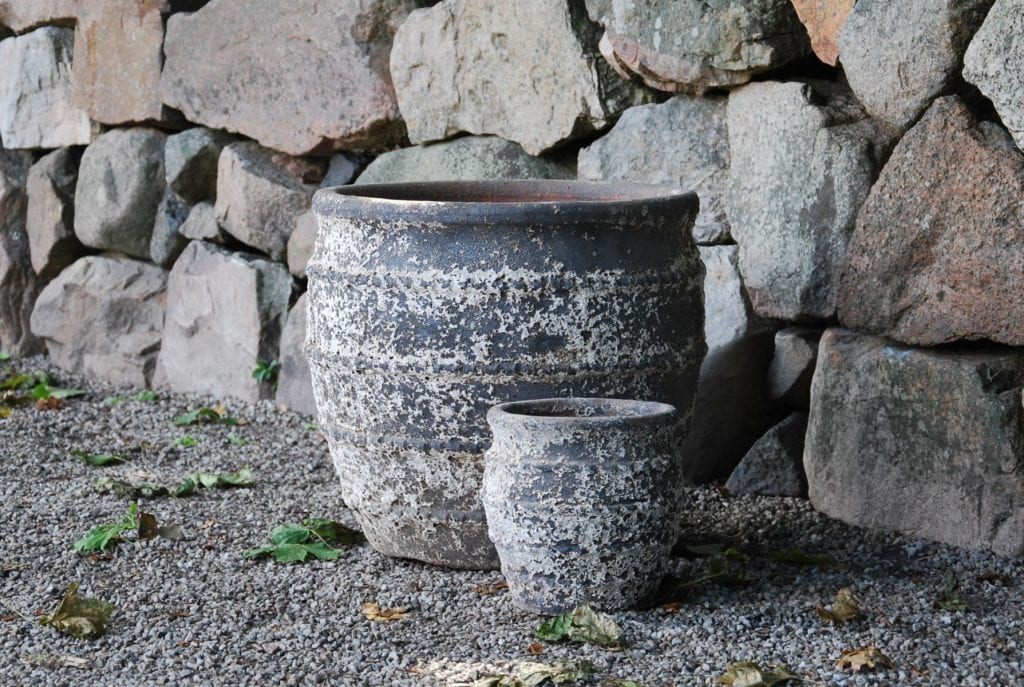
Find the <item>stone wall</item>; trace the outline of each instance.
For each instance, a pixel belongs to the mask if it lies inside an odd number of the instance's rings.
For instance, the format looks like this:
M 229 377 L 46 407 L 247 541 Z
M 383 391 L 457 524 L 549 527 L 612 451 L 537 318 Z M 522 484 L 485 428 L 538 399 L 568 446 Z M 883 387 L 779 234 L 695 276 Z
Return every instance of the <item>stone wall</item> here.
M 388 181 L 534 177 L 640 181 L 697 190 L 703 208 L 693 233 L 706 266 L 707 346 L 687 459 L 687 477 L 698 482 L 732 475 L 730 490 L 809 496 L 825 512 L 847 520 L 1015 554 L 1024 552 L 1024 126 L 1024 0 L 727 0 L 715 3 L 597 0 L 0 0 L 0 348 L 19 357 L 45 351 L 63 368 L 119 383 L 250 399 L 271 398 L 300 412 L 314 413 L 304 356 L 305 268 L 317 230 L 308 206 L 318 186 Z M 253 378 L 256 366 L 281 361 L 277 386 Z

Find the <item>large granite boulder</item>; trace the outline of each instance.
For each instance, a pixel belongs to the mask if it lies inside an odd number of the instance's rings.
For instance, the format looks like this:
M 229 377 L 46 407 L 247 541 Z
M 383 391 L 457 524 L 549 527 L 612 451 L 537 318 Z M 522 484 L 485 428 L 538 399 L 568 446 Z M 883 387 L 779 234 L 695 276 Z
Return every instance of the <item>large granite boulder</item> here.
M 656 89 L 675 92 L 702 93 L 709 89 L 731 87 L 745 83 L 754 75 L 780 66 L 809 52 L 808 37 L 789 0 L 720 0 L 716 2 L 680 2 L 676 0 L 647 0 L 643 2 L 624 2 L 620 0 L 585 0 L 591 18 L 601 23 L 606 29 L 600 43 L 601 52 L 626 78 L 635 78 Z
M 959 78 L 963 57 L 969 41 L 982 22 L 993 0 L 904 0 L 898 3 L 887 0 L 859 0 L 848 17 L 840 35 L 839 50 L 840 59 L 850 86 L 867 111 L 901 130 L 908 128 L 936 97 L 948 91 Z
M 1000 347 L 924 349 L 895 345 L 884 339 L 832 328 L 822 338 L 817 371 L 814 378 L 804 460 L 811 502 L 822 513 L 859 526 L 896 531 L 968 548 L 989 549 L 1006 556 L 1024 556 L 1024 478 L 1019 467 L 1024 459 L 1024 408 L 1021 401 L 1024 384 L 1024 350 Z
M 236 139 L 225 132 L 200 127 L 195 127 L 168 137 L 165 145 L 164 158 L 166 185 L 188 203 L 193 204 L 203 201 L 212 200 L 216 197 L 218 161 L 223 148 Z
M 291 309 L 281 336 L 279 358 L 281 365 L 277 381 L 276 402 L 279 406 L 292 411 L 315 417 L 317 413 L 312 387 L 310 370 L 304 350 L 306 331 L 306 294 L 303 294 Z
M 42 280 L 49 281 L 67 266 L 83 255 L 87 250 L 78 240 L 74 233 L 74 199 L 78 168 L 81 153 L 79 149 L 66 147 L 54 151 L 40 158 L 31 168 L 27 179 L 28 206 L 26 223 L 32 266 Z
M 271 148 L 297 155 L 341 149 L 385 149 L 401 141 L 404 131 L 388 72 L 389 53 L 396 28 L 417 4 L 414 0 L 288 0 L 214 0 L 195 13 L 174 15 L 168 21 L 164 50 L 166 58 L 160 85 L 163 102 L 182 111 L 189 121 L 244 134 Z
M 356 180 L 356 184 L 416 181 L 435 181 L 538 178 L 543 179 L 572 179 L 576 174 L 571 165 L 559 160 L 536 157 L 528 154 L 518 144 L 491 136 L 466 136 L 449 141 L 401 149 L 381 155 L 368 165 Z
M 231 396 L 248 401 L 273 397 L 272 387 L 253 378 L 253 371 L 260 362 L 278 359 L 280 337 L 287 315 L 293 280 L 284 266 L 250 254 L 231 252 L 204 241 L 192 241 L 175 264 L 168 279 L 167 313 L 154 384 L 178 392 Z
M 1024 84 L 1020 76 L 1024 69 L 1024 0 L 996 0 L 980 28 L 971 40 L 964 57 L 963 77 L 991 100 L 1003 123 L 1009 130 L 1019 148 L 1024 149 Z
M 89 143 L 92 137 L 92 125 L 86 112 L 73 105 L 70 98 L 71 86 L 70 80 L 74 34 L 72 28 L 44 27 L 27 34 L 0 41 L 0 139 L 6 148 L 50 148 Z
M 288 239 L 294 227 L 297 216 L 309 208 L 315 186 L 304 184 L 300 178 L 291 173 L 273 152 L 253 142 L 240 142 L 228 145 L 221 152 L 217 171 L 216 215 L 221 227 L 244 244 L 261 251 L 278 261 L 284 261 Z
M 51 360 L 62 369 L 124 386 L 147 387 L 151 382 L 161 342 L 165 312 L 166 271 L 152 264 L 120 256 L 99 255 L 83 257 L 75 262 L 44 288 L 31 315 L 32 332 L 44 340 Z
M 797 321 L 830 318 L 835 314 L 839 268 L 859 210 L 870 189 L 892 132 L 869 118 L 846 88 L 827 82 L 766 82 L 751 84 L 733 92 L 729 97 L 728 118 L 731 164 L 727 209 L 731 232 L 740 247 L 740 269 L 755 310 L 763 316 Z
M 624 113 L 611 131 L 579 153 L 578 178 L 588 180 L 629 181 L 669 186 L 697 192 L 700 199 L 700 212 L 692 231 L 698 244 L 720 243 L 729 241 L 729 229 L 723 198 L 728 184 L 729 148 L 725 97 L 678 96 L 664 103 L 634 107 Z
M 821 61 L 833 66 L 837 65 L 839 35 L 856 0 L 791 0 L 799 18 L 807 30 L 813 51 Z
M 1002 127 L 989 122 L 980 122 L 956 96 L 938 99 L 895 148 L 861 212 L 847 253 L 839 294 L 839 317 L 845 326 L 894 338 L 914 345 L 931 345 L 967 339 L 984 339 L 1024 346 L 1024 159 Z
M 570 3 L 530 0 L 511 2 L 468 0 L 444 0 L 432 7 L 414 11 L 397 31 L 391 56 L 391 70 L 401 112 L 407 123 L 410 141 L 417 143 L 441 139 L 460 133 L 493 134 L 518 143 L 530 154 L 539 154 L 564 140 L 604 128 L 625 108 L 645 100 L 646 96 L 617 76 L 594 50 L 598 39 L 595 27 Z
M 163 153 L 166 135 L 158 130 L 140 127 L 112 130 L 100 136 L 85 151 L 81 160 L 75 194 L 75 233 L 82 244 L 96 249 L 117 251 L 133 257 L 150 259 L 150 244 L 156 216 L 165 188 Z
M 155 263 L 169 270 L 188 244 L 189 239 L 179 231 L 190 214 L 191 208 L 185 200 L 169 189 L 165 189 L 164 195 L 158 207 L 155 219 L 150 242 L 150 259 Z
M 790 415 L 759 438 L 736 467 L 725 484 L 726 491 L 734 495 L 754 495 L 800 497 L 806 495 L 806 482 L 802 461 L 808 414 L 803 412 L 797 412 Z
M 744 290 L 739 270 L 736 245 L 699 246 L 700 256 L 706 270 L 704 283 L 706 354 L 699 374 L 691 429 L 682 447 L 685 481 L 692 483 L 705 482 L 727 476 L 757 439 L 784 416 L 784 412 L 768 400 L 765 385 L 765 373 L 771 361 L 773 336 L 778 324 L 760 317 L 753 310 Z
M 71 27 L 75 25 L 80 9 L 86 0 L 0 0 L 0 25 L 6 26 L 18 33 L 23 33 L 33 28 L 45 25 L 57 25 Z
M 12 356 L 27 356 L 42 351 L 41 342 L 31 334 L 29 319 L 42 283 L 32 268 L 28 236 L 26 230 L 27 195 L 26 188 L 32 157 L 26 152 L 0 149 L 0 350 Z

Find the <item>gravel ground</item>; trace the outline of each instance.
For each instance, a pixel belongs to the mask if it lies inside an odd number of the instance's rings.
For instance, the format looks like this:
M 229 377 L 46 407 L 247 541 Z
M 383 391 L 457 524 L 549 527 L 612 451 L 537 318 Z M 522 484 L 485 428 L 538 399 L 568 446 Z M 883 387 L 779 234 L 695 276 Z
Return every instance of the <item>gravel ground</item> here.
M 504 591 L 484 595 L 474 590 L 500 581 L 499 573 L 452 571 L 384 557 L 365 545 L 349 548 L 338 561 L 292 565 L 245 559 L 246 549 L 262 544 L 273 525 L 318 515 L 356 524 L 341 502 L 325 443 L 304 417 L 278 411 L 271 403 L 228 403 L 228 412 L 251 421 L 244 427 L 175 428 L 173 417 L 218 399 L 163 395 L 156 401 L 105 402 L 111 395 L 133 393 L 58 374 L 63 386 L 81 386 L 90 392 L 53 410 L 20 408 L 0 423 L 0 571 L 1 685 L 449 685 L 526 661 L 587 660 L 595 665 L 594 685 L 615 685 L 626 678 L 650 687 L 712 684 L 731 662 L 785 663 L 815 685 L 1011 685 L 1024 673 L 1023 562 L 957 550 L 901 536 L 863 532 L 816 514 L 804 500 L 729 497 L 710 487 L 691 489 L 684 543 L 729 542 L 747 553 L 746 573 L 758 579 L 745 588 L 697 585 L 684 603 L 613 616 L 625 630 L 626 650 L 610 651 L 587 645 L 547 645 L 538 657 L 527 653 L 538 618 L 512 608 Z M 257 484 L 253 488 L 202 491 L 191 497 L 145 499 L 140 505 L 164 524 L 179 523 L 186 540 L 121 544 L 109 559 L 81 557 L 69 546 L 94 525 L 119 519 L 130 501 L 93 490 L 100 476 L 174 483 L 193 471 L 233 471 L 251 464 Z M 71 582 L 80 582 L 82 595 L 103 597 L 117 606 L 106 636 L 90 641 L 74 639 L 23 618 L 53 609 Z M 895 669 L 855 675 L 834 667 L 841 651 L 873 643 L 895 661 Z M 817 617 L 815 605 L 830 602 L 841 587 L 851 587 L 865 609 L 862 618 L 838 628 Z M 791 547 L 830 555 L 846 567 L 834 570 L 774 562 L 770 553 Z M 959 578 L 966 610 L 943 610 L 934 604 L 949 570 Z M 129 464 L 92 469 L 69 454 L 74 450 L 128 453 Z M 366 601 L 411 609 L 406 619 L 384 623 L 366 621 L 359 608 Z M 706 573 L 708 560 L 682 556 L 673 560 L 677 574 L 694 578 Z M 84 668 L 29 664 L 40 655 L 86 659 Z M 171 441 L 187 433 L 203 440 L 194 448 L 169 448 Z M 17 369 L 47 369 L 45 359 L 14 362 Z M 231 432 L 248 441 L 243 447 L 228 441 Z

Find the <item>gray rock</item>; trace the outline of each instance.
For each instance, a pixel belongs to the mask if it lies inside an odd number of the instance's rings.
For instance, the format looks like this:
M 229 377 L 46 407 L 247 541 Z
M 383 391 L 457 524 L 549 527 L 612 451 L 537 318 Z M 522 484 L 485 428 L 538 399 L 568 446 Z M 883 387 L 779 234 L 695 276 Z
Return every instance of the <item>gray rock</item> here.
M 726 476 L 742 458 L 752 443 L 785 414 L 768 400 L 765 384 L 765 373 L 771 361 L 773 335 L 779 324 L 760 317 L 754 312 L 744 290 L 738 266 L 738 248 L 734 245 L 700 246 L 699 251 L 706 270 L 704 282 L 705 332 L 708 350 L 701 366 L 691 429 L 683 445 L 685 480 L 691 483 L 704 482 Z
M 1024 87 L 1019 76 L 1024 70 L 1024 3 L 1019 0 L 996 0 L 980 28 L 971 40 L 964 57 L 963 77 L 991 100 L 1002 122 L 1009 130 L 1019 148 L 1024 150 Z
M 66 28 L 44 27 L 27 34 L 0 41 L 0 137 L 5 148 L 52 148 L 89 143 L 92 137 L 92 125 L 86 112 L 73 105 L 70 99 L 70 80 L 74 31 Z
M 302 279 L 306 278 L 306 266 L 312 255 L 318 230 L 318 223 L 313 211 L 309 210 L 299 215 L 296 221 L 296 227 L 289 238 L 287 248 L 287 261 L 290 273 L 296 277 Z
M 189 216 L 191 208 L 185 200 L 169 189 L 165 189 L 164 195 L 158 207 L 150 244 L 150 252 L 151 260 L 162 267 L 169 269 L 180 255 L 188 243 L 188 239 L 180 233 L 180 228 Z
M 218 160 L 223 148 L 234 140 L 233 136 L 224 132 L 201 127 L 196 127 L 168 137 L 165 145 L 164 158 L 166 184 L 190 205 L 206 200 L 212 200 L 216 197 Z
M 321 188 L 351 184 L 365 164 L 361 156 L 349 153 L 339 153 L 330 158 L 327 172 L 320 184 Z
M 832 328 L 822 336 L 818 367 L 812 387 L 812 400 L 804 458 L 811 502 L 822 513 L 855 525 L 883 530 L 894 530 L 967 548 L 988 549 L 1007 556 L 1024 555 L 1024 477 L 1019 468 L 1024 457 L 1024 409 L 1021 402 L 1024 379 L 1024 351 L 1004 347 L 924 349 L 895 345 L 884 339 Z
M 391 58 L 391 70 L 399 105 L 413 143 L 444 139 L 462 131 L 479 134 L 494 134 L 518 143 L 530 154 L 539 154 L 564 140 L 605 128 L 624 108 L 648 100 L 647 96 L 619 78 L 593 49 L 597 30 L 573 4 L 533 0 L 511 3 L 446 0 L 431 7 L 414 11 L 396 33 Z
M 28 236 L 25 228 L 27 207 L 26 185 L 32 157 L 28 152 L 10 151 L 0 148 L 0 350 L 17 357 L 30 355 L 42 351 L 42 344 L 30 332 L 29 319 L 42 283 L 32 268 Z
M 204 240 L 216 243 L 225 243 L 230 237 L 220 229 L 216 216 L 216 211 L 213 203 L 204 201 L 198 203 L 192 207 L 186 219 L 178 228 L 179 233 L 186 238 L 192 240 Z
M 26 228 L 28 235 L 32 267 L 45 282 L 54 277 L 65 267 L 86 253 L 86 249 L 78 240 L 74 233 L 74 197 L 81 151 L 73 148 L 61 148 L 42 157 L 31 168 L 27 181 L 28 205 Z
M 806 495 L 806 480 L 803 470 L 802 460 L 808 415 L 797 411 L 789 416 L 758 439 L 736 467 L 725 484 L 725 488 L 733 495 L 753 495 L 799 497 Z
M 694 228 L 694 236 L 699 244 L 728 243 L 730 236 L 723 199 L 728 185 L 729 147 L 725 97 L 678 96 L 664 103 L 631 108 L 624 113 L 612 130 L 579 153 L 579 178 L 590 180 L 622 180 L 670 186 L 697 192 L 700 198 L 701 210 Z
M 544 179 L 570 179 L 576 175 L 572 167 L 557 161 L 528 155 L 518 144 L 491 136 L 466 136 L 450 141 L 396 150 L 377 157 L 358 177 L 357 184 L 409 181 L 431 181 L 540 178 Z
M 306 297 L 304 293 L 291 309 L 281 336 L 279 360 L 281 365 L 277 380 L 276 403 L 281 407 L 316 418 L 317 411 L 313 395 L 310 371 L 304 348 L 306 332 Z
M 732 235 L 740 246 L 740 269 L 755 310 L 764 316 L 790 320 L 825 319 L 834 316 L 840 265 L 860 207 L 870 189 L 885 147 L 891 141 L 891 131 L 869 119 L 846 88 L 825 82 L 764 82 L 749 85 L 730 94 L 728 112 L 731 167 L 727 209 Z
M 163 151 L 166 134 L 150 128 L 113 129 L 102 135 L 84 151 L 80 166 L 75 195 L 75 234 L 84 245 L 97 249 L 118 251 L 130 256 L 146 259 L 150 258 L 150 243 L 157 211 L 165 189 Z
M 388 56 L 395 29 L 417 4 L 414 0 L 362 0 L 355 4 L 330 0 L 293 0 L 287 3 L 243 0 L 218 0 L 191 14 L 179 14 L 169 18 L 164 48 L 166 58 L 160 84 L 163 102 L 182 111 L 190 121 L 244 134 L 271 148 L 298 155 L 345 149 L 386 149 L 401 141 L 404 131 L 388 72 Z
M 149 386 L 161 343 L 165 312 L 166 271 L 154 265 L 125 257 L 100 255 L 84 257 L 76 261 L 43 289 L 31 317 L 32 332 L 44 340 L 52 361 L 64 370 L 136 388 Z
M 980 122 L 963 101 L 952 95 L 937 100 L 897 145 L 859 213 L 856 230 L 849 244 L 839 288 L 839 320 L 849 328 L 893 338 L 914 345 L 932 345 L 962 340 L 988 339 L 1011 345 L 1024 345 L 1024 218 L 1024 159 L 1004 129 L 990 122 Z
M 83 0 L 0 0 L 0 24 L 5 26 L 18 33 L 24 33 L 29 30 L 44 25 L 59 25 L 74 28 Z
M 964 53 L 971 38 L 982 22 L 993 0 L 907 0 L 897 3 L 886 0 L 859 0 L 847 18 L 839 38 L 839 58 L 851 88 L 867 111 L 903 131 L 926 109 L 933 99 L 947 91 L 959 77 Z
M 292 285 L 291 277 L 283 266 L 250 254 L 231 252 L 203 241 L 192 241 L 174 265 L 168 280 L 167 313 L 154 384 L 175 391 L 230 396 L 249 401 L 272 397 L 271 385 L 256 381 L 252 374 L 259 361 L 277 359 L 280 335 L 287 315 Z
M 621 0 L 585 0 L 591 18 L 605 26 L 606 30 L 600 42 L 601 53 L 625 76 L 643 81 L 647 85 L 664 91 L 701 93 L 710 88 L 730 87 L 745 83 L 754 75 L 780 66 L 810 52 L 809 39 L 789 0 L 722 0 L 713 3 L 679 2 L 672 0 L 647 0 L 643 2 L 625 2 Z
M 818 328 L 798 327 L 788 327 L 777 332 L 775 336 L 774 353 L 767 375 L 767 389 L 769 398 L 794 408 L 805 410 L 809 408 L 811 383 L 816 364 L 818 346 L 823 329 Z
M 276 161 L 274 152 L 251 142 L 229 144 L 222 150 L 218 164 L 216 209 L 217 221 L 223 229 L 243 243 L 265 253 L 275 260 L 284 260 L 289 236 L 294 228 L 296 217 L 309 208 L 315 187 L 305 184 Z

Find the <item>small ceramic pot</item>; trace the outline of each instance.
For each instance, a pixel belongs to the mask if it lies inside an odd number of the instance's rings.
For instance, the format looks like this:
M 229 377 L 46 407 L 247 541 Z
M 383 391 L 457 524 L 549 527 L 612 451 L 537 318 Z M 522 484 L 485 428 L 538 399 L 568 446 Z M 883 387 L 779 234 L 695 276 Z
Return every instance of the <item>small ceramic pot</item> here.
M 678 415 L 675 407 L 662 403 L 615 399 L 573 398 L 513 402 L 496 405 L 487 414 L 494 441 L 486 453 L 482 497 L 491 539 L 495 544 L 514 605 L 536 613 L 555 614 L 585 603 L 607 611 L 641 607 L 650 603 L 666 570 L 677 530 L 681 491 Z

